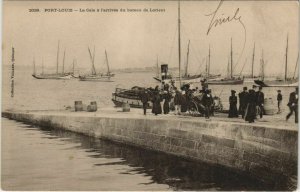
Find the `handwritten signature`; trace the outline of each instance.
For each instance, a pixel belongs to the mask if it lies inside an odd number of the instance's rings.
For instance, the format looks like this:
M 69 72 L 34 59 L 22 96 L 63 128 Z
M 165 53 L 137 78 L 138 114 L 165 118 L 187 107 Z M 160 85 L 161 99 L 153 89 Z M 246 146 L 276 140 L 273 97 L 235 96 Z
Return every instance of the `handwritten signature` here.
M 224 16 L 224 14 L 218 14 L 221 7 L 223 3 L 223 0 L 220 0 L 220 2 L 217 8 L 212 12 L 204 16 L 210 16 L 211 18 L 211 20 L 207 31 L 207 35 L 209 35 L 210 32 L 213 27 L 215 27 L 215 28 L 223 24 L 229 23 L 234 21 L 239 23 L 243 28 L 244 32 L 244 38 L 242 51 L 241 51 L 239 56 L 234 67 L 238 64 L 243 54 L 245 47 L 246 43 L 246 39 L 247 33 L 246 28 L 242 20 L 242 16 L 240 14 L 240 10 L 238 7 L 235 11 L 233 15 L 232 13 L 233 16 Z M 219 15 L 221 16 L 218 16 Z
M 246 30 L 245 26 L 241 19 L 242 18 L 239 14 L 240 9 L 238 7 L 235 11 L 234 15 L 232 16 L 224 16 L 224 14 L 222 14 L 222 16 L 217 17 L 217 14 L 223 3 L 223 0 L 221 0 L 217 8 L 213 12 L 206 15 L 204 16 L 211 16 L 211 20 L 207 31 L 207 35 L 208 35 L 213 27 L 216 27 L 223 24 L 232 22 L 233 21 L 238 21 L 243 27 L 246 32 Z

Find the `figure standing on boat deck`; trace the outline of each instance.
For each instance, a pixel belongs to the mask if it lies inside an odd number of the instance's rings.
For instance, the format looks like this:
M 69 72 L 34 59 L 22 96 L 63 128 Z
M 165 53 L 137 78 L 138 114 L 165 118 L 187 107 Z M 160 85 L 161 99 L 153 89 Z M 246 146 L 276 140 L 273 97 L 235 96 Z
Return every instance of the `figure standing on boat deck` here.
M 256 92 L 257 98 L 256 104 L 257 104 L 259 111 L 260 118 L 262 118 L 264 113 L 264 93 L 262 91 L 262 87 L 260 86 L 258 91 Z
M 175 111 L 175 115 L 179 115 L 181 112 L 181 106 L 182 96 L 180 91 L 175 88 L 176 93 L 174 99 Z
M 247 89 L 247 87 L 243 87 L 243 91 L 239 93 L 239 104 L 240 102 L 239 109 L 239 114 L 243 115 L 242 116 L 242 118 L 244 118 L 246 107 L 247 106 L 246 99 L 248 94 Z
M 204 79 L 200 81 L 202 89 L 203 94 L 207 88 L 208 90 L 208 84 L 206 79 Z
M 286 120 L 288 120 L 293 113 L 294 111 L 295 113 L 295 123 L 298 123 L 298 87 L 296 87 L 296 90 L 294 92 L 290 93 L 288 107 L 289 105 L 290 113 L 286 116 Z
M 278 110 L 277 114 L 281 113 L 281 105 L 283 97 L 282 99 L 282 97 L 281 90 L 276 91 L 278 92 L 277 96 Z
M 255 118 L 256 118 L 256 94 L 254 90 L 252 89 L 250 89 L 248 94 L 246 98 L 246 104 L 247 104 L 245 112 L 245 121 L 248 121 L 249 123 L 253 123 Z
M 163 113 L 162 112 L 162 110 L 160 102 L 161 102 L 161 97 L 159 93 L 158 87 L 157 85 L 154 91 L 154 94 L 152 100 L 153 104 L 152 113 L 156 114 L 155 115 Z
M 149 96 L 149 94 L 147 90 L 144 90 L 141 95 L 140 97 L 142 104 L 143 102 L 143 107 L 144 115 L 146 115 L 146 111 L 148 106 Z
M 208 119 L 210 118 L 210 115 L 211 107 L 213 103 L 213 99 L 208 89 L 206 89 L 203 96 L 203 104 L 205 108 L 205 118 Z
M 234 117 L 238 117 L 237 104 L 237 96 L 235 95 L 236 91 L 235 90 L 231 90 L 231 96 L 229 98 L 229 104 L 230 104 L 228 117 L 230 118 Z

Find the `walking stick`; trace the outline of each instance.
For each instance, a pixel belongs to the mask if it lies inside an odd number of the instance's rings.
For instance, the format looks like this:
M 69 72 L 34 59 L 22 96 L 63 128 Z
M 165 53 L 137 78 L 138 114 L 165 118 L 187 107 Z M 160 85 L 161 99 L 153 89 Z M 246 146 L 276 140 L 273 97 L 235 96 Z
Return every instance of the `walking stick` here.
M 246 117 L 248 113 L 248 109 L 249 105 L 248 103 L 245 111 L 244 120 L 246 120 Z

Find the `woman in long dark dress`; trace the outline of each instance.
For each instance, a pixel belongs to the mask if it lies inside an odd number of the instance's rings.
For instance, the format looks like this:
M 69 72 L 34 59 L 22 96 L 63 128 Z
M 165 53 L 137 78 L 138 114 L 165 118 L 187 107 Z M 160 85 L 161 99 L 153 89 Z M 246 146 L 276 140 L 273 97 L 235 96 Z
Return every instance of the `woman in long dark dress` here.
M 253 123 L 256 116 L 256 94 L 254 90 L 252 89 L 250 89 L 246 99 L 247 106 L 246 104 L 245 119 L 245 121 L 248 121 L 249 123 Z
M 236 91 L 232 90 L 231 91 L 231 96 L 229 98 L 229 104 L 230 104 L 228 117 L 230 118 L 237 117 L 238 117 L 237 102 L 237 96 L 235 95 Z
M 163 108 L 164 114 L 168 114 L 170 110 L 170 103 L 172 96 L 169 92 L 168 92 L 164 94 L 164 101 Z
M 154 92 L 154 95 L 152 100 L 153 104 L 152 113 L 156 114 L 154 115 L 161 114 L 162 112 L 161 103 L 160 105 L 161 100 L 162 100 L 158 90 L 158 88 L 156 88 Z

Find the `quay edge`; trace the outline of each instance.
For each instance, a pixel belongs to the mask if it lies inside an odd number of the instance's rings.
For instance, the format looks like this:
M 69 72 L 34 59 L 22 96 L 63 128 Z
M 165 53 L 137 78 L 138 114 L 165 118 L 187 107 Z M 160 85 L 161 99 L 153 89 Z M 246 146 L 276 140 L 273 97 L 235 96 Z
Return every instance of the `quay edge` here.
M 267 126 L 259 126 L 255 124 L 225 122 L 221 121 L 214 121 L 178 119 L 150 118 L 137 117 L 133 116 L 129 113 L 121 116 L 111 115 L 101 115 L 101 113 L 96 116 L 91 113 L 86 114 L 70 112 L 59 113 L 53 112 L 42 113 L 32 112 L 10 112 L 2 112 L 2 117 L 24 122 L 31 124 L 72 131 L 94 137 L 110 140 L 116 142 L 137 146 L 143 148 L 175 155 L 193 160 L 216 164 L 237 170 L 267 182 L 273 182 L 279 179 L 297 175 L 298 143 L 298 131 L 284 128 L 280 129 Z

